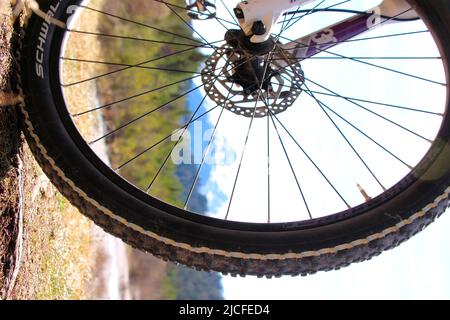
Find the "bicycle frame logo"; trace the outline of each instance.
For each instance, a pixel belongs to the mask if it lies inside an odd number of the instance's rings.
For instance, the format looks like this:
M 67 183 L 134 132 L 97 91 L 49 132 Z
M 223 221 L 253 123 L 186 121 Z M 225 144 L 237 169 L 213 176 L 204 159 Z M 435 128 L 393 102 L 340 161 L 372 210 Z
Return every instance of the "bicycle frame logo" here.
M 198 121 L 193 123 L 192 128 L 183 132 L 183 130 L 175 131 L 171 137 L 171 141 L 176 143 L 171 154 L 171 160 L 176 165 L 186 164 L 203 165 L 226 166 L 232 165 L 238 160 L 235 152 L 229 148 L 221 147 L 228 145 L 224 141 L 224 137 L 220 137 L 215 134 L 215 129 L 209 129 L 205 130 L 202 122 Z

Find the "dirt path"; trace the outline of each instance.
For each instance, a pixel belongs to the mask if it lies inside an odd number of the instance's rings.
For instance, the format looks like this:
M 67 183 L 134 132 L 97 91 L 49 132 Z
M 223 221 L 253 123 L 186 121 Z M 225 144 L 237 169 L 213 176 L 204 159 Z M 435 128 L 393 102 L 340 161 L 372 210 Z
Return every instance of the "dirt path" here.
M 92 272 L 95 275 L 88 287 L 88 292 L 93 299 L 122 300 L 126 300 L 131 299 L 128 258 L 127 253 L 127 246 L 120 240 L 106 233 L 99 227 L 93 225 L 92 230 L 92 244 L 94 253 L 95 251 L 94 266 Z M 94 151 L 105 163 L 109 163 L 109 158 L 107 154 L 107 149 L 105 143 L 99 143 L 94 146 Z M 102 119 L 98 119 L 98 123 L 96 136 L 101 136 L 106 134 Z M 93 104 L 98 103 L 97 99 L 93 99 Z
M 7 1 L 1 0 L 0 6 L 0 103 L 0 123 L 0 231 L 0 298 L 6 296 L 8 289 L 13 283 L 13 274 L 18 261 L 16 261 L 19 235 L 20 231 L 20 209 L 21 205 L 20 198 L 20 159 L 19 155 L 20 151 L 20 130 L 18 126 L 17 114 L 13 108 L 2 106 L 7 104 L 8 96 L 4 93 L 9 91 L 8 74 L 12 60 L 10 52 L 9 41 L 12 35 L 13 30 L 12 25 L 8 18 L 10 13 L 10 9 L 7 5 Z
M 21 299 L 130 299 L 128 273 L 127 248 L 121 241 L 108 235 L 83 216 L 63 198 L 46 177 L 38 166 L 25 142 L 21 131 L 18 111 L 15 106 L 9 106 L 15 96 L 10 94 L 9 79 L 10 67 L 12 63 L 10 40 L 13 33 L 9 0 L 0 0 L 0 184 L 0 298 Z

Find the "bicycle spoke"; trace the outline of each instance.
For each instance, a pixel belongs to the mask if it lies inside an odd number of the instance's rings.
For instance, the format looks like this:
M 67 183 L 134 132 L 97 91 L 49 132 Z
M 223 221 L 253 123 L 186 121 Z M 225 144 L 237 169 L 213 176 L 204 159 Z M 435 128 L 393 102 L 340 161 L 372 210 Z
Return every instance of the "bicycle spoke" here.
M 115 171 L 117 171 L 125 167 L 129 164 L 136 160 L 159 145 L 165 141 L 169 139 L 175 134 L 188 127 L 193 123 L 204 117 L 205 115 L 209 114 L 223 104 L 223 103 L 220 104 L 203 113 L 197 117 L 187 123 L 181 127 L 178 128 L 173 132 L 160 140 L 154 144 L 127 161 L 115 169 Z M 235 96 L 235 95 L 231 97 L 231 98 Z M 228 102 L 229 100 L 225 101 Z
M 380 22 L 376 24 L 371 27 L 372 29 L 380 26 L 384 24 L 394 20 L 398 17 L 412 10 L 412 8 L 410 8 L 394 16 Z M 317 47 L 317 44 L 308 46 L 302 43 L 289 39 L 285 39 L 291 42 L 297 43 L 309 48 L 312 47 Z
M 347 207 L 350 209 L 351 207 L 349 204 L 329 179 L 316 163 L 309 155 L 294 136 L 278 118 L 273 112 L 269 109 L 271 115 L 281 126 L 289 136 L 311 163 L 334 191 Z
M 143 38 L 115 35 L 114 34 L 98 33 L 94 32 L 77 30 L 67 29 L 68 32 L 87 35 L 98 36 L 107 38 L 111 38 L 125 40 L 130 40 L 144 42 L 152 43 L 165 44 L 177 46 L 182 46 L 193 47 L 193 44 L 176 42 L 158 40 Z M 208 43 L 211 45 L 196 45 L 195 48 L 217 48 L 216 46 L 212 46 L 213 43 L 216 43 L 222 41 L 221 39 L 220 41 L 216 41 L 212 43 Z
M 284 28 L 285 28 L 285 25 L 288 20 L 288 17 L 286 16 L 284 16 L 282 21 L 280 23 L 282 24 L 280 32 L 280 34 L 282 33 Z M 291 19 L 289 20 L 292 20 L 292 16 Z
M 294 19 L 296 14 L 295 14 L 291 16 L 288 22 L 287 23 L 287 19 L 288 15 L 284 15 L 283 21 L 280 23 L 282 24 L 280 34 L 286 30 L 287 30 L 290 22 Z M 307 15 L 307 12 L 300 17 L 300 19 Z M 302 6 L 301 5 L 297 7 L 298 9 Z
M 187 198 L 185 202 L 184 209 L 186 210 L 188 209 L 188 205 L 190 201 L 193 194 L 195 188 L 197 184 L 207 156 L 208 155 L 213 142 L 215 139 L 218 127 L 220 122 L 222 118 L 223 113 L 225 109 L 223 107 L 222 109 L 219 116 L 210 139 L 208 143 L 207 147 L 205 151 L 200 165 L 196 172 L 194 179 L 189 191 Z M 225 102 L 222 105 L 229 101 L 234 96 L 230 96 L 232 90 L 234 85 L 232 85 L 230 92 L 229 92 Z
M 235 15 L 230 11 L 228 7 L 224 2 L 225 1 L 221 0 L 220 1 L 233 20 L 236 25 L 239 26 L 240 26 L 239 22 L 236 19 Z
M 297 18 L 292 24 L 287 26 L 284 31 L 286 31 L 296 24 L 306 16 L 313 14 L 322 3 L 326 1 L 324 0 L 317 5 L 308 11 L 309 10 L 305 10 L 306 12 L 305 14 L 300 17 Z M 350 0 L 346 0 L 338 3 L 325 8 L 325 10 L 330 9 L 335 7 L 346 3 L 352 1 Z M 292 15 L 295 16 L 295 15 L 296 14 Z
M 433 141 L 410 129 L 406 128 L 406 127 L 375 112 L 367 108 L 356 102 L 341 95 L 326 87 L 321 85 L 314 81 L 305 77 L 304 78 L 304 79 L 321 88 L 347 101 L 380 118 L 406 131 L 428 142 L 429 143 L 433 143 Z
M 398 37 L 403 36 L 420 34 L 425 33 L 429 33 L 429 31 L 427 30 L 420 30 L 422 31 L 417 31 L 401 33 L 391 34 L 379 36 L 366 37 L 364 38 L 351 39 L 340 41 L 334 42 L 335 45 L 356 42 L 374 40 L 387 38 Z M 308 48 L 317 47 L 317 44 L 310 45 L 302 44 L 305 46 L 302 48 Z M 294 48 L 290 49 L 285 49 L 283 50 L 287 51 L 295 50 L 297 48 Z M 299 42 L 294 42 L 297 43 Z
M 190 29 L 201 38 L 204 42 L 204 43 L 209 44 L 209 42 L 196 30 L 195 29 L 192 25 L 185 20 L 171 7 L 164 1 L 160 0 L 154 0 L 154 1 L 162 3 L 171 11 Z
M 166 165 L 175 149 L 183 139 L 184 135 L 189 127 L 186 127 L 183 131 L 176 143 L 175 143 L 165 159 L 153 178 L 151 182 L 146 190 L 146 193 L 149 193 L 157 179 Z M 205 94 L 205 95 L 199 104 L 196 111 L 197 112 L 203 104 L 207 96 L 207 94 Z M 194 113 L 194 117 L 195 115 L 197 113 Z
M 224 19 L 219 19 L 219 17 L 215 16 L 214 15 L 214 18 L 226 31 L 230 30 L 223 24 L 222 20 Z M 237 40 L 236 35 L 235 37 L 233 33 L 233 37 Z M 211 13 L 208 8 L 206 8 L 209 13 Z
M 207 82 L 200 85 L 184 93 L 164 104 L 134 119 L 119 127 L 99 138 L 89 143 L 89 144 L 93 144 L 110 136 L 149 115 L 169 105 L 173 102 L 203 87 L 223 75 L 223 70 L 220 74 L 211 79 Z M 117 103 L 125 101 L 153 92 L 162 88 L 176 84 L 177 83 L 173 83 L 156 89 L 153 89 L 147 92 L 141 93 L 137 95 L 120 100 L 108 105 L 118 104 Z M 237 68 L 243 64 L 254 58 L 254 55 L 239 64 L 228 71 L 231 71 Z M 178 83 L 194 79 L 202 75 L 198 75 L 193 77 L 181 80 Z M 108 107 L 105 105 L 100 107 L 96 108 L 97 110 L 103 108 Z
M 347 9 L 333 9 L 329 7 L 329 8 L 318 9 L 314 9 L 312 13 L 323 12 L 334 12 L 358 15 L 365 15 L 369 12 L 363 11 Z M 415 21 L 419 19 L 420 18 L 411 18 L 407 19 L 397 18 L 393 18 L 389 16 L 384 15 L 380 15 L 381 18 L 388 19 L 392 19 L 396 21 L 400 21 L 404 22 L 409 21 Z M 304 13 L 308 11 L 309 10 L 301 9 L 303 10 L 298 10 L 294 12 L 288 12 L 285 14 L 289 14 Z
M 269 119 L 269 115 L 272 122 L 283 150 L 290 167 L 291 171 L 296 183 L 304 204 L 307 210 L 310 219 L 313 219 L 313 217 L 307 201 L 300 183 L 291 161 L 284 143 L 280 133 L 271 113 L 270 115 L 270 112 L 267 118 Z
M 240 26 L 233 22 L 229 20 L 219 17 L 215 16 L 214 18 L 221 21 L 225 23 L 227 23 L 231 25 L 236 27 L 240 27 Z
M 257 98 L 250 123 L 242 152 L 238 169 L 234 182 L 232 191 L 228 206 L 227 213 L 225 219 L 226 220 L 228 220 L 229 215 L 232 203 L 235 193 L 242 166 L 242 165 L 244 158 L 246 149 L 248 144 L 249 138 L 253 124 L 255 117 L 257 107 L 259 100 L 261 90 L 260 90 Z
M 269 66 L 269 59 L 266 59 L 264 69 L 264 71 L 261 83 L 258 80 L 257 83 L 259 88 L 258 93 L 253 111 L 252 116 L 247 133 L 247 134 L 243 148 L 241 157 L 236 177 L 234 183 L 232 192 L 230 198 L 226 215 L 225 220 L 228 220 L 229 215 L 237 184 L 240 174 L 245 154 L 246 149 L 248 144 L 249 138 L 254 121 L 256 114 L 257 107 L 261 97 L 262 90 L 263 84 L 266 78 L 267 71 Z
M 310 92 L 316 95 L 320 95 L 332 97 L 342 99 L 346 99 L 354 101 L 367 103 L 397 109 L 414 112 L 422 113 L 435 116 L 443 117 L 445 115 L 442 113 L 434 112 L 410 107 L 406 107 L 398 105 L 381 102 L 346 96 L 342 96 L 335 94 L 318 91 L 311 90 L 311 91 L 303 89 L 302 87 L 302 91 Z M 287 88 L 291 88 L 291 86 L 284 84 L 279 84 L 279 86 Z M 291 81 L 284 76 L 280 76 L 287 81 Z
M 158 67 L 153 67 L 131 64 L 122 63 L 114 62 L 110 62 L 91 60 L 81 59 L 77 59 L 64 57 L 60 59 L 62 60 L 78 62 L 94 64 L 106 65 L 113 66 L 118 66 L 132 68 L 151 70 L 155 70 L 171 72 L 183 73 L 196 74 L 201 74 L 201 72 L 189 70 L 172 69 L 168 68 Z
M 441 82 L 429 79 L 412 74 L 391 68 L 386 67 L 376 64 L 346 56 L 332 52 L 328 50 L 324 50 L 319 48 L 315 48 L 320 52 L 327 53 L 334 56 L 339 57 L 343 59 L 352 61 L 369 66 L 387 71 L 413 78 L 427 82 L 436 84 L 444 86 L 446 86 L 446 84 Z M 282 36 L 280 37 L 288 41 L 296 43 L 302 46 L 302 47 L 306 47 L 308 46 L 300 42 L 292 40 L 288 38 Z M 310 59 L 309 56 L 308 58 L 304 58 L 303 60 L 307 60 Z M 288 51 L 289 50 L 281 49 L 284 51 Z
M 178 84 L 200 77 L 202 75 L 198 75 L 191 77 L 187 78 L 156 88 L 145 91 L 113 102 L 105 104 L 101 106 L 76 114 L 72 115 L 72 117 L 79 117 L 87 114 L 90 113 L 101 110 L 114 105 L 134 99 L 140 97 L 144 96 L 149 94 L 172 86 Z
M 234 220 L 248 222 L 254 219 L 244 214 L 248 207 L 254 208 L 258 222 L 268 223 L 304 220 L 308 226 L 314 224 L 316 218 L 354 207 L 362 202 L 356 189 L 352 192 L 352 177 L 359 172 L 367 181 L 358 181 L 357 187 L 367 202 L 378 196 L 395 184 L 397 176 L 388 177 L 377 164 L 377 159 L 384 159 L 399 168 L 398 175 L 414 170 L 415 160 L 428 145 L 421 142 L 433 143 L 434 127 L 422 129 L 411 120 L 424 118 L 433 126 L 446 116 L 438 104 L 441 100 L 441 86 L 448 86 L 439 72 L 431 73 L 446 60 L 433 50 L 396 50 L 402 43 L 432 36 L 430 32 L 414 22 L 402 29 L 382 29 L 366 34 L 358 33 L 402 18 L 411 8 L 391 18 L 381 14 L 346 9 L 359 9 L 359 4 L 349 4 L 352 0 L 319 0 L 302 7 L 296 3 L 277 21 L 272 34 L 273 49 L 242 42 L 245 38 L 231 4 L 223 0 L 216 1 L 217 7 L 190 2 L 187 8 L 183 0 L 151 0 L 150 6 L 137 4 L 94 8 L 83 5 L 77 6 L 84 16 L 77 17 L 80 27 L 70 24 L 67 28 L 59 63 L 61 70 L 60 84 L 66 103 L 76 126 L 94 116 L 104 116 L 108 127 L 92 137 L 81 130 L 85 140 L 95 152 L 97 147 L 111 148 L 115 156 L 108 164 L 115 173 L 141 189 L 142 194 L 150 199 L 155 197 L 187 214 L 201 214 L 219 210 L 224 224 Z M 361 84 L 370 72 L 424 86 L 429 82 L 435 99 L 418 106 L 412 99 L 398 100 L 385 95 L 357 94 L 338 89 L 330 77 L 313 81 L 308 74 L 307 60 L 335 62 L 336 72 L 347 63 L 361 74 Z M 330 135 L 327 143 L 334 144 L 349 160 L 334 165 L 325 158 L 334 152 L 327 148 L 324 155 L 317 149 L 316 136 L 307 141 L 302 135 L 303 128 L 291 121 L 288 110 L 305 100 L 314 116 L 305 122 L 317 120 Z M 170 160 L 187 141 L 196 121 L 207 121 L 212 133 L 207 142 L 201 143 L 201 153 L 190 167 L 179 167 Z M 231 122 L 230 134 L 225 141 L 237 159 L 225 177 L 221 168 L 209 168 L 209 161 L 213 160 L 222 130 L 227 126 Z M 406 154 L 387 132 L 378 132 L 369 126 L 372 121 L 399 135 L 394 140 L 405 138 L 420 142 L 419 147 Z M 98 89 L 96 102 L 78 98 L 77 85 L 88 83 L 87 90 Z M 246 196 L 243 191 L 256 175 L 258 199 L 245 204 Z M 384 40 L 389 44 L 398 39 L 399 43 L 373 50 L 365 50 L 366 41 Z M 208 42 L 224 32 L 235 28 L 228 35 L 237 39 L 237 44 L 224 40 Z M 316 37 L 302 26 L 310 21 L 324 24 L 324 28 L 316 27 Z M 326 205 L 310 195 L 324 192 L 333 201 Z M 289 199 L 296 202 L 295 212 L 280 212 Z M 353 74 L 343 77 L 342 88 L 351 89 Z M 362 43 L 362 48 L 342 46 L 333 51 L 334 44 Z M 218 184 L 205 195 L 204 179 Z M 260 64 L 251 63 L 250 52 L 258 52 Z M 148 18 L 144 18 L 143 8 L 152 10 L 156 7 L 163 11 L 148 12 Z M 85 24 L 85 14 L 98 20 Z M 93 32 L 81 30 L 85 26 L 94 26 Z M 278 178 L 278 173 L 284 175 L 286 186 Z M 175 118 L 162 119 L 173 111 Z M 147 74 L 156 77 L 149 82 L 145 78 Z M 259 158 L 257 167 L 250 163 Z M 337 34 L 326 33 L 329 27 Z M 334 42 L 327 37 L 343 39 Z M 364 190 L 372 184 L 375 190 Z M 354 14 L 354 19 L 341 20 Z M 215 197 L 211 203 L 210 191 Z M 231 52 L 237 56 L 230 59 Z M 308 96 L 302 99 L 301 92 Z
M 171 103 L 176 101 L 186 96 L 204 86 L 204 84 L 202 84 L 174 98 L 169 101 L 146 113 L 126 123 L 111 131 L 99 138 L 89 143 L 89 144 L 93 144 L 110 136 L 122 130 L 132 124 L 164 108 L 165 107 L 169 106 Z
M 211 145 L 214 140 L 216 135 L 217 129 L 222 118 L 223 113 L 225 109 L 223 108 L 222 108 L 215 126 L 212 135 L 202 158 L 202 160 L 200 165 L 196 172 L 193 182 L 189 190 L 189 192 L 187 197 L 185 201 L 184 208 L 186 211 L 188 208 L 188 206 L 193 194 L 195 188 L 198 182 L 200 175 L 202 169 L 206 160 L 206 158 L 209 153 Z
M 229 95 L 227 98 L 224 102 L 222 102 L 209 110 L 203 113 L 199 116 L 195 118 L 195 116 L 198 111 L 197 109 L 195 113 L 194 113 L 190 120 L 184 125 L 180 127 L 173 132 L 169 135 L 160 140 L 148 148 L 138 154 L 121 165 L 117 168 L 114 170 L 116 171 L 121 169 L 142 156 L 173 136 L 175 134 L 184 129 L 187 129 L 190 125 L 203 117 L 208 114 L 227 103 L 231 99 L 237 95 L 238 94 L 235 94 L 230 97 Z M 204 100 L 206 97 L 206 95 L 203 99 L 202 103 L 203 105 Z M 213 80 L 217 82 L 217 78 Z M 184 131 L 181 135 L 182 136 L 184 135 Z M 200 104 L 199 108 L 202 105 Z
M 398 156 L 371 137 L 362 130 L 348 120 L 330 107 L 321 101 L 319 100 L 317 101 L 325 108 L 334 114 L 354 129 L 371 141 L 386 152 L 396 159 L 411 170 L 413 169 L 413 167 L 404 161 Z M 306 92 L 310 97 L 314 98 L 314 94 L 310 91 L 305 90 Z
M 195 13 L 198 13 L 194 10 L 192 10 L 182 6 L 165 1 L 165 4 L 169 5 L 169 6 L 187 11 Z M 234 21 L 234 22 L 231 21 L 226 19 L 215 16 L 215 18 L 227 23 L 237 26 L 239 26 L 239 24 L 235 19 L 233 15 L 231 15 Z M 231 13 L 227 7 L 226 6 L 227 11 L 231 14 Z M 206 8 L 210 14 L 212 14 L 211 13 L 208 8 Z M 162 2 L 162 1 L 155 0 L 155 1 L 163 3 Z M 223 1 L 222 2 L 223 4 Z
M 269 145 L 270 137 L 270 126 L 269 115 L 273 122 L 273 120 L 269 104 L 268 97 L 265 99 L 261 99 L 265 105 L 268 111 L 267 118 L 267 139 L 268 143 L 267 147 L 268 155 L 268 224 L 271 220 L 271 200 L 270 189 L 271 191 L 270 182 L 270 143 Z M 285 149 L 285 154 L 287 157 L 290 165 L 291 165 L 291 169 L 296 181 L 300 191 L 302 197 L 309 214 L 312 220 L 310 211 L 302 190 L 299 183 L 296 175 L 291 164 L 290 160 L 286 150 Z M 273 123 L 280 139 L 282 145 L 284 150 L 284 144 L 282 141 L 275 123 Z M 254 71 L 253 74 L 258 83 L 259 81 Z
M 268 195 L 267 193 L 268 199 L 268 223 L 271 223 L 271 164 L 270 157 L 271 153 L 270 142 L 270 124 L 269 117 L 267 114 L 267 173 L 268 191 Z
M 168 154 L 165 160 L 159 169 L 148 187 L 145 193 L 149 193 L 152 187 L 162 171 L 166 165 L 172 154 L 175 149 L 182 140 L 189 126 L 187 126 L 183 131 L 178 140 L 173 146 L 171 150 Z M 206 92 L 205 94 L 194 113 L 190 120 L 190 123 L 192 123 L 193 119 L 204 103 L 208 95 Z M 215 82 L 216 82 L 219 76 L 217 76 L 212 83 L 213 86 Z M 226 99 L 228 100 L 222 103 L 226 103 L 230 100 Z M 229 63 L 224 67 L 228 67 Z M 222 111 L 223 113 L 223 108 Z
M 219 19 L 219 16 L 218 18 L 216 14 L 214 17 L 214 19 L 227 31 L 229 30 L 222 22 L 223 19 Z M 235 35 L 233 34 L 232 34 L 234 39 L 237 41 L 239 41 Z M 206 7 L 206 10 L 211 14 L 210 10 Z M 239 27 L 240 27 L 240 25 L 236 25 Z
M 315 91 L 311 91 L 311 93 L 318 95 L 322 95 L 327 96 L 349 100 L 367 103 L 377 105 L 389 107 L 399 109 L 415 112 L 421 113 L 438 116 L 443 117 L 442 113 L 433 112 L 425 110 L 414 108 L 407 107 L 391 104 L 380 102 L 369 100 L 362 99 L 358 98 L 354 98 L 346 96 L 341 96 L 336 94 L 332 94 L 323 92 Z
M 307 58 L 307 60 L 344 60 L 348 59 L 369 60 L 442 60 L 442 57 L 393 57 L 395 56 L 389 57 L 336 57 L 314 57 L 316 56 Z M 303 61 L 306 58 L 288 58 L 291 60 Z M 286 60 L 283 58 L 275 58 L 277 59 L 272 59 L 272 61 L 282 60 Z
M 295 16 L 295 14 L 291 16 L 291 18 L 287 21 L 286 25 L 283 21 L 281 28 L 281 30 L 277 38 L 277 42 L 278 41 L 281 34 L 287 30 L 293 25 L 301 20 L 305 17 L 311 14 L 312 10 L 310 10 L 310 11 L 299 17 L 297 19 L 292 25 L 288 25 L 291 23 Z M 313 8 L 316 8 L 326 1 L 327 0 L 323 0 L 318 4 Z M 284 16 L 284 21 L 286 21 L 286 19 L 287 15 Z M 297 8 L 300 8 L 301 4 L 300 6 Z
M 422 77 L 386 67 L 360 60 L 349 57 L 335 53 L 325 49 L 321 49 L 316 46 L 316 50 L 320 52 L 328 53 L 328 54 L 346 59 L 352 61 L 384 70 L 410 77 L 420 80 L 444 86 L 447 84 L 436 81 Z M 372 27 L 377 27 L 394 20 L 400 16 L 412 10 L 412 8 L 410 8 L 390 18 L 380 22 Z M 281 37 L 284 39 L 291 42 L 296 43 L 300 45 L 304 48 L 308 46 L 298 41 L 293 40 L 285 37 Z M 286 49 L 280 48 L 284 51 Z M 309 58 L 304 58 L 307 59 Z
M 392 34 L 379 36 L 375 36 L 362 38 L 352 39 L 342 41 L 338 41 L 337 44 L 364 41 L 379 39 L 383 39 L 387 38 L 403 36 L 419 34 L 425 33 L 429 33 L 429 31 L 427 30 L 420 30 L 422 31 L 417 31 L 401 33 Z
M 158 31 L 162 33 L 170 34 L 170 35 L 189 40 L 195 42 L 208 45 L 208 42 L 204 43 L 201 41 L 185 36 L 178 34 L 165 30 L 140 22 L 129 19 L 122 17 L 97 9 L 82 5 L 79 5 L 79 7 L 108 16 L 127 22 L 137 25 L 141 26 Z
M 201 74 L 199 74 L 192 77 L 187 78 L 156 88 L 148 90 L 113 102 L 105 104 L 101 106 L 91 109 L 85 111 L 77 114 L 73 114 L 72 117 L 79 117 L 87 114 L 90 113 L 101 110 L 114 105 L 131 100 L 136 98 L 141 97 L 160 90 L 167 88 L 180 83 L 195 79 L 201 76 Z M 212 70 L 215 71 L 217 70 Z
M 386 189 L 379 179 L 372 170 L 362 156 L 356 149 L 345 134 L 343 132 L 341 129 L 329 114 L 322 105 L 321 101 L 314 96 L 313 94 L 309 94 L 316 102 L 320 108 L 324 113 L 348 145 L 352 150 L 357 157 L 366 168 L 370 174 L 376 181 L 382 189 L 384 191 L 386 191 Z M 305 84 L 306 88 L 309 90 L 308 86 Z
M 139 67 L 152 62 L 158 61 L 162 59 L 166 58 L 187 52 L 199 48 L 197 47 L 194 47 L 190 48 L 179 51 L 172 53 L 166 55 L 141 62 L 137 64 L 131 65 L 127 67 L 121 68 L 92 77 L 74 82 L 69 84 L 61 84 L 61 86 L 66 88 L 72 86 L 77 85 L 90 81 L 99 79 L 104 77 L 107 76 L 118 73 L 135 68 Z M 73 58 L 61 57 L 61 59 L 71 59 Z

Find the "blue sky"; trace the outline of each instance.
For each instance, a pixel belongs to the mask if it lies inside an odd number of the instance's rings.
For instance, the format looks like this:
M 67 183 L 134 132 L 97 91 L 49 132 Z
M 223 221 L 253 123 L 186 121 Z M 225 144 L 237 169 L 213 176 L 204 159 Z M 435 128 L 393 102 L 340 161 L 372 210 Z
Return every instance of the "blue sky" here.
M 224 277 L 223 281 L 226 299 L 280 299 L 284 300 L 295 299 L 450 299 L 450 251 L 448 247 L 450 240 L 450 214 L 448 211 L 436 222 L 431 225 L 425 230 L 397 248 L 387 252 L 369 261 L 353 265 L 338 271 L 322 272 L 306 277 L 284 277 L 280 279 L 258 279 L 254 277 L 240 278 Z
M 201 193 L 208 197 L 208 206 L 209 212 L 217 212 L 222 205 L 226 202 L 228 198 L 221 189 L 217 181 L 210 179 L 214 167 L 210 165 L 208 161 L 205 161 L 200 172 L 199 184 Z M 194 151 L 198 139 L 201 139 L 202 143 L 202 156 L 208 147 L 209 141 L 206 136 L 209 131 L 211 133 L 215 126 L 209 117 L 206 116 L 199 119 L 196 124 L 189 127 L 189 132 L 192 138 L 191 143 L 191 147 Z M 212 107 L 204 103 L 202 105 L 203 96 L 204 92 L 197 90 L 189 95 L 187 103 L 189 111 L 192 113 L 196 112 L 195 118 L 208 111 Z M 212 144 L 216 149 L 214 150 L 210 149 L 208 154 L 220 152 L 225 150 L 219 150 L 217 144 Z M 192 81 L 190 84 L 193 89 L 197 85 Z M 202 137 L 197 137 L 199 132 Z M 229 153 L 232 153 L 232 150 L 228 150 Z M 188 118 L 193 117 L 190 114 Z M 208 194 L 213 195 L 209 197 Z
M 407 299 L 450 298 L 450 251 L 445 247 L 450 241 L 450 215 L 446 214 L 429 228 L 400 247 L 370 261 L 354 265 L 339 271 L 318 274 L 304 278 L 259 279 L 250 277 L 244 279 L 225 277 L 223 281 L 226 299 Z M 407 82 L 382 70 L 366 70 L 347 61 L 336 67 L 333 74 L 328 72 L 329 62 L 313 62 L 303 65 L 306 77 L 344 93 L 351 86 L 354 92 L 349 96 L 366 97 L 375 100 L 440 110 L 446 95 L 432 84 L 416 81 Z M 360 167 L 351 154 L 341 153 L 342 141 L 331 143 L 337 155 L 332 158 L 326 156 L 323 148 L 330 149 L 329 135 L 333 132 L 320 121 L 320 116 L 312 101 L 303 93 L 296 109 L 287 111 L 279 117 L 290 128 L 297 127 L 299 135 L 314 132 L 320 127 L 320 135 L 306 147 L 323 160 L 323 166 L 331 165 L 338 174 L 334 177 L 343 182 L 340 186 L 353 202 L 362 202 L 354 188 L 360 182 L 371 195 L 379 194 L 381 190 Z M 332 98 L 322 98 L 329 105 L 339 107 L 338 112 L 361 126 L 372 124 L 365 130 L 397 151 L 414 166 L 420 160 L 428 145 L 373 119 L 367 115 L 359 114 L 345 105 L 336 105 Z M 372 56 L 381 55 L 393 47 L 399 55 L 424 56 L 436 54 L 433 44 L 427 36 L 419 36 L 412 39 L 394 39 L 382 42 L 374 42 L 369 48 L 343 46 L 333 51 L 349 55 Z M 250 142 L 243 166 L 249 171 L 238 188 L 239 193 L 265 194 L 264 182 L 257 178 L 267 165 L 260 159 L 265 155 L 261 153 L 262 142 Z M 365 107 L 408 125 L 412 129 L 434 138 L 438 120 L 424 115 L 401 113 L 385 109 L 372 109 L 373 105 Z M 376 61 L 381 65 L 430 78 L 442 78 L 442 68 L 439 62 L 422 62 Z M 389 186 L 399 180 L 409 171 L 382 155 L 376 154 L 371 164 Z M 237 200 L 234 208 L 241 208 L 231 218 L 253 222 L 254 216 L 244 214 L 250 212 L 265 211 L 264 201 L 254 202 L 245 197 Z M 215 182 L 215 187 L 228 192 L 235 167 L 218 166 L 207 171 Z M 233 131 L 221 134 L 238 154 L 242 144 L 242 138 L 237 129 L 240 125 L 245 128 L 245 119 L 233 119 Z M 318 198 L 313 192 L 311 197 L 318 201 L 317 207 L 324 212 L 335 210 L 340 205 L 324 190 Z M 369 154 L 375 154 L 369 143 L 340 123 L 344 131 L 352 141 Z M 280 212 L 286 212 L 295 205 L 301 206 L 298 195 L 291 193 L 277 203 Z M 424 25 L 417 23 L 394 26 L 388 33 L 422 30 Z M 250 141 L 255 141 L 264 134 L 265 126 L 261 120 L 255 124 Z M 297 168 L 304 171 L 308 164 L 299 160 L 301 156 L 289 145 L 288 150 L 299 163 Z M 289 179 L 285 172 L 278 171 L 279 185 L 285 186 Z M 359 78 L 347 77 L 354 72 L 366 72 L 364 84 Z M 219 29 L 212 27 L 204 29 L 216 40 Z M 346 165 L 353 168 L 350 174 L 336 169 Z M 385 35 L 387 31 L 380 28 L 371 35 Z M 306 180 L 317 187 L 320 182 L 311 177 Z M 295 215 L 287 215 L 281 219 L 299 219 Z M 213 212 L 217 210 L 219 202 L 215 201 Z M 310 21 L 308 26 L 313 27 L 317 21 Z M 321 89 L 309 83 L 312 90 Z M 217 212 L 221 217 L 224 212 L 223 208 Z M 308 116 L 301 117 L 302 108 Z M 429 95 L 419 95 L 426 90 Z M 364 1 L 370 4 L 377 1 Z

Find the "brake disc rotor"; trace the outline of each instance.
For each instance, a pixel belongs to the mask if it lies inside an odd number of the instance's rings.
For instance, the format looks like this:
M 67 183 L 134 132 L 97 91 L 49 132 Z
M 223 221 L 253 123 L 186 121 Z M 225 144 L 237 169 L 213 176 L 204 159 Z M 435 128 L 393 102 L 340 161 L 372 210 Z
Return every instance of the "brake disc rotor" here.
M 270 69 L 274 70 L 270 76 L 270 82 L 266 89 L 263 88 L 252 93 L 250 93 L 234 81 L 234 73 L 236 69 L 242 61 L 229 45 L 226 44 L 214 50 L 216 51 L 206 60 L 204 69 L 202 71 L 202 80 L 208 97 L 222 107 L 238 115 L 248 117 L 262 118 L 268 115 L 268 108 L 273 116 L 285 111 L 292 106 L 300 95 L 302 91 L 301 87 L 304 82 L 303 72 L 300 63 L 289 63 L 289 67 L 281 67 L 275 59 L 271 61 Z

